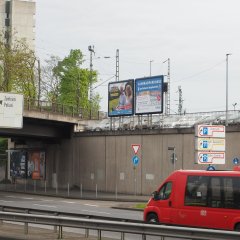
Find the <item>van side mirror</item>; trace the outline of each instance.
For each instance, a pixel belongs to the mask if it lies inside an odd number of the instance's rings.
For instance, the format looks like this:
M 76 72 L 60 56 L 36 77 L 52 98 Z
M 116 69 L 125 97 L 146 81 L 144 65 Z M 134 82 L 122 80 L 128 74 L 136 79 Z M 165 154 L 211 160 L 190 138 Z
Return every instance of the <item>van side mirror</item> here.
M 155 201 L 160 200 L 160 196 L 158 191 L 154 191 L 152 194 L 153 201 L 154 199 Z

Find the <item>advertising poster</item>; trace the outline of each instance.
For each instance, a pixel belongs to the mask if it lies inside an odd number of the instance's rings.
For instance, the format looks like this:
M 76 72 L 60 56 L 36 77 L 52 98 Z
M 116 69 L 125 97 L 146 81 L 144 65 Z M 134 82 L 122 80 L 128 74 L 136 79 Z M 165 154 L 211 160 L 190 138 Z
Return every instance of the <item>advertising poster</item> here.
M 152 76 L 154 77 L 149 77 L 137 79 L 135 81 L 135 93 L 136 97 L 135 102 L 135 114 L 147 114 L 162 113 L 163 111 L 163 76 Z
M 45 179 L 45 152 L 43 151 L 35 150 L 37 151 L 32 151 L 28 153 L 28 162 L 27 167 L 28 165 L 28 178 L 35 180 Z
M 14 178 L 26 178 L 27 159 L 27 153 L 24 151 L 23 151 L 14 150 L 10 151 L 10 176 Z
M 108 86 L 108 115 L 109 117 L 118 116 L 122 116 L 133 115 L 134 111 L 134 80 L 125 80 L 127 81 L 110 82 Z

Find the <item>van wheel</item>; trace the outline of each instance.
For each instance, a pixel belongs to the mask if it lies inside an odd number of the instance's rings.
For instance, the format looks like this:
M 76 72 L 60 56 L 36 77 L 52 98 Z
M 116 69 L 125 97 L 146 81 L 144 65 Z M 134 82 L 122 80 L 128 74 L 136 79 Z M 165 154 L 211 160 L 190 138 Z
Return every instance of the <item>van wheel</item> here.
M 153 213 L 150 213 L 147 217 L 147 222 L 150 223 L 158 223 L 159 221 L 157 215 Z
M 235 226 L 234 230 L 240 232 L 240 223 L 237 223 Z

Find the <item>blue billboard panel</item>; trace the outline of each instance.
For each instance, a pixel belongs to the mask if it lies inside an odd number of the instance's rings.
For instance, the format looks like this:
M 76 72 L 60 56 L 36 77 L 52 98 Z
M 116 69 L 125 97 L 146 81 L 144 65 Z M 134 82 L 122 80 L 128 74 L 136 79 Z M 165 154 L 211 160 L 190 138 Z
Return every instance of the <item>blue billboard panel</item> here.
M 109 83 L 108 88 L 108 115 L 109 117 L 120 116 L 124 116 L 133 115 L 134 111 L 134 80 L 130 80 L 114 82 Z
M 141 78 L 135 80 L 135 114 L 147 114 L 162 113 L 163 111 L 163 76 L 155 76 L 151 77 Z

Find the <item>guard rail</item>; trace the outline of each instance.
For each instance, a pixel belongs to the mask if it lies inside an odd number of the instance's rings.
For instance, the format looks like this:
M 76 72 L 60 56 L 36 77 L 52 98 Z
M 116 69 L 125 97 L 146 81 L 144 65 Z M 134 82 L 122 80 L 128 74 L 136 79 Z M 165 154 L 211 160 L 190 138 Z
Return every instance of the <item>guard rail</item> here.
M 219 240 L 240 240 L 240 233 L 238 232 L 203 229 L 167 226 L 151 224 L 137 223 L 129 223 L 118 221 L 112 221 L 92 219 L 85 219 L 68 217 L 52 216 L 32 214 L 17 213 L 5 212 L 0 212 L 0 220 L 19 222 L 48 225 L 59 226 L 59 239 L 62 239 L 63 235 L 62 236 L 63 227 L 68 227 L 90 229 L 94 229 L 98 231 L 98 239 L 101 240 L 102 238 L 102 231 L 117 232 L 121 232 L 121 240 L 124 240 L 125 233 L 128 233 L 142 235 L 142 239 L 145 240 L 147 236 L 155 236 L 162 237 L 163 240 L 166 237 L 172 237 L 184 239 Z

